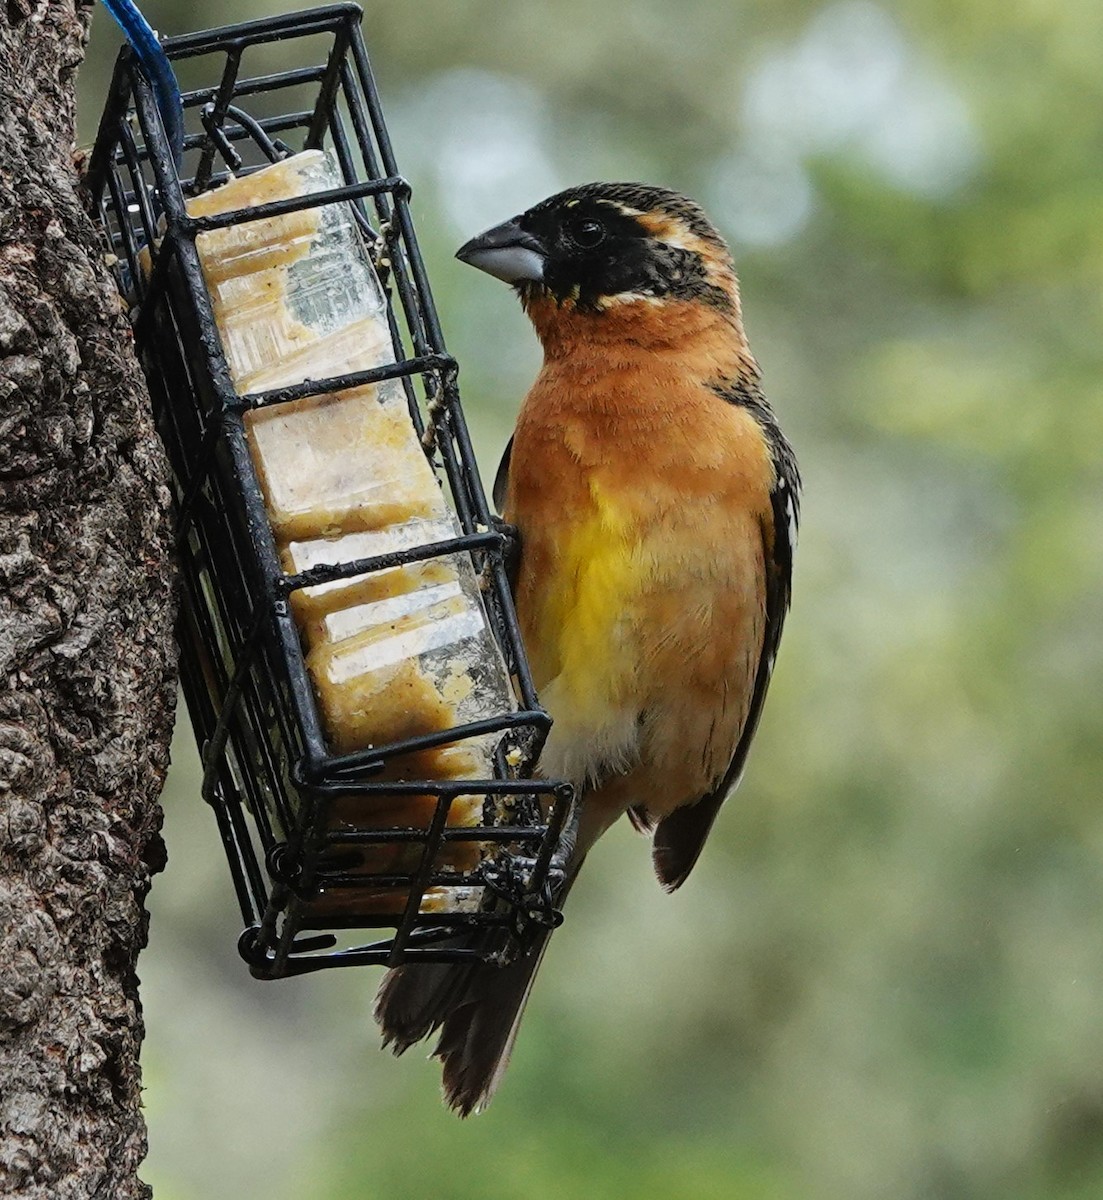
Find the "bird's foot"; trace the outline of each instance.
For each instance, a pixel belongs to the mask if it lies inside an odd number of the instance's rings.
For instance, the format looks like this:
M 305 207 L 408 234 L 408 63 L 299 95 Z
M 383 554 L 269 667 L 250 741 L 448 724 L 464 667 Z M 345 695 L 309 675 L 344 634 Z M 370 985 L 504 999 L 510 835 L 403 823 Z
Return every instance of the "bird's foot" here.
M 498 516 L 491 515 L 491 529 L 503 537 L 503 561 L 508 576 L 512 578 L 517 570 L 520 552 L 520 533 L 517 527 Z

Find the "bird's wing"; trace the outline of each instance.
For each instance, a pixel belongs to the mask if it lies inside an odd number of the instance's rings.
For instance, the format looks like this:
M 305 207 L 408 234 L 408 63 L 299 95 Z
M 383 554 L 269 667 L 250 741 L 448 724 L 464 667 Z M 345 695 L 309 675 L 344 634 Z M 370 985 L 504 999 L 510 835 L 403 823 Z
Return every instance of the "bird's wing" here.
M 499 514 L 503 513 L 508 488 L 510 463 L 514 438 L 511 436 L 505 448 L 496 473 L 492 490 L 492 499 Z
M 672 891 L 685 881 L 699 856 L 720 806 L 739 784 L 764 703 L 790 601 L 792 564 L 799 520 L 800 478 L 793 452 L 775 427 L 767 430 L 777 476 L 770 497 L 770 512 L 761 522 L 766 591 L 764 636 L 747 715 L 729 767 L 717 787 L 693 804 L 680 807 L 659 821 L 654 831 L 653 860 L 657 876 L 666 889 Z M 638 828 L 649 824 L 645 813 L 636 813 L 633 822 Z

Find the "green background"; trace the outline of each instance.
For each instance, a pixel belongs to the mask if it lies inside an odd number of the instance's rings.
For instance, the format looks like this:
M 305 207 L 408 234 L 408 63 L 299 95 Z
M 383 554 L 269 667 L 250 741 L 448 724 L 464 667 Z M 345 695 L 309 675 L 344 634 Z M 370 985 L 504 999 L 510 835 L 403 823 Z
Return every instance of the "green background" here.
M 487 477 L 539 358 L 533 337 L 508 290 L 451 259 L 461 240 L 571 182 L 642 178 L 701 198 L 731 241 L 743 282 L 748 329 L 772 400 L 801 457 L 807 493 L 792 615 L 750 770 L 685 890 L 666 898 L 651 879 L 645 842 L 618 828 L 591 858 L 547 958 L 507 1081 L 490 1113 L 462 1124 L 439 1106 L 435 1064 L 380 1053 L 369 1011 L 378 972 L 357 970 L 268 985 L 252 981 L 233 950 L 240 923 L 213 821 L 199 800 L 191 731 L 181 728 L 165 800 L 169 867 L 151 891 L 151 946 L 142 959 L 150 1179 L 160 1200 L 691 1198 L 701 1200 L 1085 1200 L 1103 1195 L 1103 761 L 1101 277 L 1103 270 L 1103 7 L 1098 0 L 762 0 L 371 4 L 364 26 L 402 168 L 415 187 L 415 215 Z M 262 14 L 260 0 L 150 4 L 151 21 L 167 34 Z M 91 141 L 118 35 L 99 11 L 81 84 L 82 140 Z

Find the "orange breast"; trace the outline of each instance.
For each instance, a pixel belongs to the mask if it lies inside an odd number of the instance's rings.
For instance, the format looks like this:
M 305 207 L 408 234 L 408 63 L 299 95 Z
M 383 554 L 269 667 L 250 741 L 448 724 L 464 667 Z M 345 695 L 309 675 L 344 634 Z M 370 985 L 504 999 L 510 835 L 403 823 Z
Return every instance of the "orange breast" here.
M 545 769 L 577 780 L 644 769 L 670 799 L 669 808 L 696 798 L 724 773 L 745 718 L 762 640 L 764 593 L 762 523 L 769 520 L 773 467 L 760 428 L 748 411 L 723 401 L 701 381 L 719 373 L 724 349 L 730 359 L 746 351 L 710 327 L 693 346 L 672 343 L 667 351 L 620 341 L 600 345 L 581 339 L 570 352 L 550 354 L 521 411 L 515 435 L 505 516 L 519 527 L 523 541 L 516 604 L 538 687 L 555 723 L 545 756 Z M 721 364 L 730 374 L 742 361 Z M 703 364 L 696 373 L 687 369 L 687 361 Z M 668 806 L 647 801 L 653 812 Z

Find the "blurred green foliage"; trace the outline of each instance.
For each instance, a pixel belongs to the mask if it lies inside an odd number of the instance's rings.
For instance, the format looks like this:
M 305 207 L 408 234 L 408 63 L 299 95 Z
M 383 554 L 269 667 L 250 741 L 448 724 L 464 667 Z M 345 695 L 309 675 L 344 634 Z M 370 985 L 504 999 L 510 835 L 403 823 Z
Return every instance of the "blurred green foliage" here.
M 460 359 L 468 411 L 488 476 L 538 359 L 533 338 L 508 291 L 451 261 L 460 240 L 572 181 L 641 177 L 698 195 L 730 236 L 743 279 L 748 326 L 771 396 L 802 457 L 807 495 L 793 612 L 751 769 L 688 886 L 673 898 L 658 893 L 641 841 L 618 829 L 591 859 L 546 962 L 506 1085 L 490 1113 L 462 1125 L 438 1107 L 436 1066 L 379 1054 L 369 1013 L 375 973 L 356 971 L 279 984 L 253 983 L 232 950 L 238 921 L 213 822 L 199 801 L 190 731 L 181 729 L 165 801 L 170 867 L 153 889 L 151 947 L 142 959 L 151 1178 L 160 1200 L 636 1198 L 744 1200 L 1085 1200 L 1103 1195 L 1103 638 L 1103 341 L 1103 7 L 1095 0 L 757 0 L 561 0 L 371 5 L 364 26 L 419 222 L 448 338 Z M 262 3 L 148 2 L 150 19 L 168 33 L 261 14 Z M 90 141 L 118 35 L 98 13 L 80 93 L 84 138 Z

